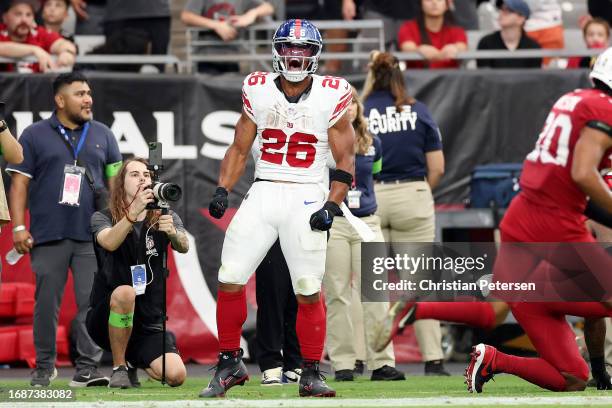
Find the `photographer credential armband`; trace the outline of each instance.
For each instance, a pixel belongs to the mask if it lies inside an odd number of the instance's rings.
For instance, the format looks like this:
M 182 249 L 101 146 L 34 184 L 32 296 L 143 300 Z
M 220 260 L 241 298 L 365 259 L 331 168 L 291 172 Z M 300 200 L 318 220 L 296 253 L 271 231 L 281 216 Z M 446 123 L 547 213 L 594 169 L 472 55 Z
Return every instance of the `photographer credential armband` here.
M 122 161 L 118 161 L 118 162 L 107 164 L 105 167 L 105 175 L 107 179 L 116 176 L 119 172 L 123 162 Z

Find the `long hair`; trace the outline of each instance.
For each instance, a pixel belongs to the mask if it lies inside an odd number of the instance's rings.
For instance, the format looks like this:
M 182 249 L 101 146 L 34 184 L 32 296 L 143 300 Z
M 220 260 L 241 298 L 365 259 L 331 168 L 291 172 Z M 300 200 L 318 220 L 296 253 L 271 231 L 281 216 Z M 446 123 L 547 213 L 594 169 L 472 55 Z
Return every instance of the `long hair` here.
M 397 112 L 402 112 L 402 105 L 412 105 L 417 101 L 407 93 L 402 73 L 399 67 L 399 62 L 396 57 L 387 52 L 372 53 L 370 65 L 365 84 L 362 98 L 365 101 L 372 92 L 382 90 L 390 92 L 394 98 L 394 102 Z
M 418 0 L 417 5 L 418 3 L 416 18 L 417 25 L 418 27 L 422 45 L 431 45 L 431 40 L 427 31 L 425 24 L 425 16 L 422 4 L 422 0 Z M 449 0 L 446 0 L 447 9 L 443 15 L 443 26 L 449 26 L 454 25 L 454 19 L 450 10 Z
M 129 163 L 136 161 L 148 165 L 147 160 L 140 158 L 131 158 L 125 161 L 124 161 L 117 176 L 113 180 L 113 187 L 111 190 L 109 206 L 113 225 L 119 222 L 127 213 L 128 209 L 130 203 L 126 202 L 125 179 L 127 172 L 127 167 Z M 150 226 L 157 222 L 159 215 L 159 211 L 148 210 L 145 220 L 145 225 Z
M 367 153 L 373 142 L 372 137 L 368 131 L 367 121 L 364 115 L 364 110 L 363 105 L 360 100 L 356 89 L 352 86 L 352 94 L 353 102 L 355 102 L 357 107 L 356 116 L 352 123 L 356 135 L 355 148 L 355 153 L 363 155 Z

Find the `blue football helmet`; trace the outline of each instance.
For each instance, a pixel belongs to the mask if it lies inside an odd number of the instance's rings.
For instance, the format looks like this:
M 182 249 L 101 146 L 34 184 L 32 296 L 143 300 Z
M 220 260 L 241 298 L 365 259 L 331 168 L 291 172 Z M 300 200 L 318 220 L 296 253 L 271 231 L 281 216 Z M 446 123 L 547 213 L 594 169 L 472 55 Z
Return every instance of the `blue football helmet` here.
M 280 73 L 289 81 L 294 82 L 298 82 L 304 79 L 310 74 L 316 72 L 322 48 L 322 38 L 317 28 L 307 20 L 299 19 L 292 19 L 284 22 L 276 31 L 273 37 L 273 67 L 274 71 Z

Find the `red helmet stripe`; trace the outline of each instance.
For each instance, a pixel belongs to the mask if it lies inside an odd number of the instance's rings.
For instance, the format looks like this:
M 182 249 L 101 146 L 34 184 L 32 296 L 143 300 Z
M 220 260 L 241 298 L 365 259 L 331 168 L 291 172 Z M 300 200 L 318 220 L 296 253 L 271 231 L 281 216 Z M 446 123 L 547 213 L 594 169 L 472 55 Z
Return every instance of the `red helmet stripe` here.
M 301 35 L 301 27 L 302 23 L 300 19 L 296 19 L 295 22 L 295 37 L 296 39 L 300 39 Z

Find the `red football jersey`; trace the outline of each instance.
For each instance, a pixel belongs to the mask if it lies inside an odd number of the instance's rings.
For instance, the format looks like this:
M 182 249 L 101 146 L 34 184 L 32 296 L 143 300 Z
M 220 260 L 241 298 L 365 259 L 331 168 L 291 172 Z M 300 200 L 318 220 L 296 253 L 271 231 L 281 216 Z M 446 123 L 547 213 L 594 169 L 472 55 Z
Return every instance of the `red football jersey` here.
M 563 96 L 555 103 L 548 116 L 533 151 L 527 155 L 522 172 L 520 184 L 526 198 L 535 203 L 565 211 L 582 214 L 586 205 L 586 196 L 571 178 L 571 172 L 574 148 L 580 136 L 581 131 L 589 121 L 600 121 L 612 126 L 612 97 L 596 89 L 578 89 Z M 609 168 L 612 157 L 612 149 L 608 149 L 605 154 L 600 165 L 600 169 Z

